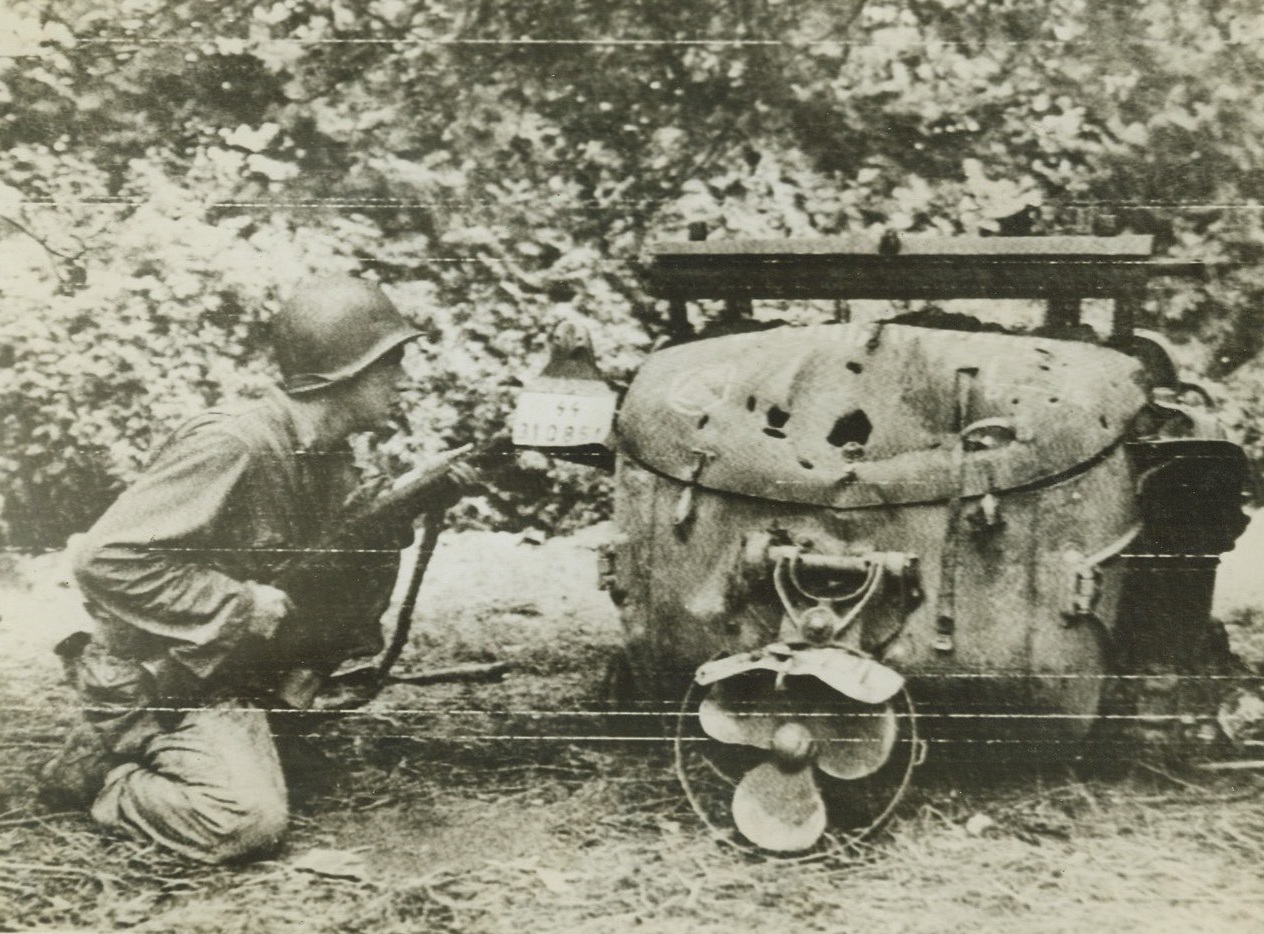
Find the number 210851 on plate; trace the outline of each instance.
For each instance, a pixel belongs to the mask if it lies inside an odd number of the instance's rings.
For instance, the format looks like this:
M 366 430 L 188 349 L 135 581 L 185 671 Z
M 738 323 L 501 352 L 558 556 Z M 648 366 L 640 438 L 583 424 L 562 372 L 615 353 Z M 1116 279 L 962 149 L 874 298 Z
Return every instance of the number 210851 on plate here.
M 518 445 L 544 447 L 556 446 L 561 447 L 602 443 L 606 439 L 612 427 L 616 404 L 614 393 L 585 395 L 527 391 L 519 395 L 513 421 L 513 442 Z

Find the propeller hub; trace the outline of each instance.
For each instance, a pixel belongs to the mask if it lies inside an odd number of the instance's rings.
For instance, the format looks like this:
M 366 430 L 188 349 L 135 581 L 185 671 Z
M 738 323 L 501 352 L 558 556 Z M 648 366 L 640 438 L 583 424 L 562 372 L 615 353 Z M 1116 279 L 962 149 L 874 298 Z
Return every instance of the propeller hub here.
M 835 627 L 838 622 L 838 617 L 827 607 L 818 605 L 809 608 L 801 615 L 801 633 L 805 640 L 812 644 L 821 645 L 828 643 L 833 636 Z
M 815 752 L 815 741 L 813 735 L 801 722 L 788 722 L 779 726 L 772 737 L 772 751 L 778 762 L 783 768 L 792 769 L 800 768 L 811 759 Z

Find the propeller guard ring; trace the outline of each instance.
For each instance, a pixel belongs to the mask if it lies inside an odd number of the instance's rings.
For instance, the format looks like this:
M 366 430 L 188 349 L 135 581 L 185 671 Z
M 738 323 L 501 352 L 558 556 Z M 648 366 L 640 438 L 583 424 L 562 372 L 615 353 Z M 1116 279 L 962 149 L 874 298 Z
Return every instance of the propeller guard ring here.
M 686 747 L 693 744 L 695 737 L 686 736 L 687 725 L 696 719 L 706 693 L 727 679 L 715 679 L 703 684 L 694 679 L 686 691 L 677 716 L 673 740 L 674 764 L 677 778 L 694 812 L 718 841 L 746 853 L 790 862 L 813 861 L 840 855 L 860 844 L 880 829 L 891 817 L 909 787 L 915 768 L 925 760 L 926 745 L 918 735 L 916 711 L 902 679 L 898 688 L 880 707 L 894 707 L 900 734 L 886 760 L 879 770 L 893 768 L 887 779 L 891 788 L 877 814 L 865 823 L 842 831 L 837 826 L 827 826 L 816 841 L 802 850 L 788 851 L 769 850 L 749 841 L 734 827 L 725 827 L 710 814 L 688 774 Z M 717 777 L 736 788 L 740 784 L 726 773 L 704 752 L 700 751 L 701 759 Z M 822 771 L 823 777 L 834 790 L 844 781 Z M 703 730 L 703 739 L 722 748 L 734 748 L 708 736 Z M 814 772 L 821 766 L 809 763 L 803 767 Z M 827 684 L 829 690 L 846 697 L 844 693 Z M 767 761 L 776 762 L 775 749 Z

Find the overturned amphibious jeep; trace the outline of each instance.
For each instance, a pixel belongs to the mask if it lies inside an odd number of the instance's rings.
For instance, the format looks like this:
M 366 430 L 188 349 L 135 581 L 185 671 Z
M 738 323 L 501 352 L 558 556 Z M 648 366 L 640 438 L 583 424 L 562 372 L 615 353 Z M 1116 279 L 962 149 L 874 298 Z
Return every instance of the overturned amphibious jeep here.
M 1153 275 L 1199 275 L 1198 267 L 1153 260 L 1148 237 L 896 238 L 765 242 L 690 242 L 658 247 L 651 260 L 651 287 L 669 309 L 670 338 L 644 362 L 619 404 L 614 435 L 617 537 L 605 557 L 604 582 L 622 613 L 628 646 L 610 670 L 609 691 L 619 710 L 673 710 L 678 771 L 690 800 L 708 825 L 737 844 L 796 854 L 858 839 L 890 815 L 917 765 L 928 758 L 1075 754 L 1103 720 L 1210 743 L 1216 677 L 1225 675 L 1226 646 L 1208 617 L 1218 558 L 1242 532 L 1246 458 L 1217 427 L 1208 393 L 1182 380 L 1160 340 L 1131 326 Z M 831 302 L 845 320 L 851 301 L 1036 299 L 1041 317 L 1022 332 L 935 309 L 809 326 L 775 326 L 757 318 L 760 303 Z M 574 372 L 547 376 L 515 426 L 522 443 L 583 445 L 602 436 L 600 409 L 614 404 Z M 570 395 L 573 424 L 547 423 L 548 402 Z M 1107 310 L 1097 330 L 1079 321 L 1084 298 Z M 696 334 L 700 305 L 716 312 Z

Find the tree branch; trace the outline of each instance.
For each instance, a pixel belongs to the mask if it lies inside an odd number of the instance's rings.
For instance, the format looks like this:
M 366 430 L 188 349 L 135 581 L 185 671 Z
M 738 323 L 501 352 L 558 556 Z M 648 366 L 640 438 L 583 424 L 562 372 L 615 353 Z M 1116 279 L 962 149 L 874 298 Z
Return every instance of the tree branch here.
M 62 259 L 69 261 L 73 261 L 77 259 L 79 254 L 73 256 L 63 253 L 52 247 L 45 241 L 19 222 L 6 215 L 0 215 L 0 220 L 4 220 L 16 229 L 27 236 L 34 241 L 49 253 Z

